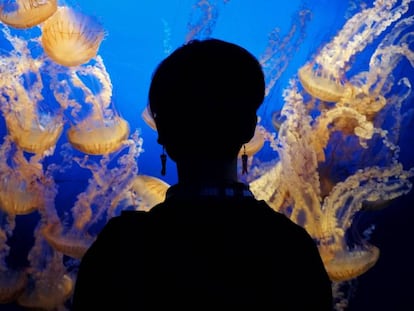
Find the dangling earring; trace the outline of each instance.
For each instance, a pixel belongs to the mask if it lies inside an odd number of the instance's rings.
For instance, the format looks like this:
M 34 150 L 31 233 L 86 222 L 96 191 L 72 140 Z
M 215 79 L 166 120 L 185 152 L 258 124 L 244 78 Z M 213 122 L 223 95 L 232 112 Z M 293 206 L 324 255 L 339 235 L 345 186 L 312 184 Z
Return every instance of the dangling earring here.
M 166 165 L 167 155 L 165 153 L 165 149 L 163 145 L 163 150 L 161 156 L 160 154 L 162 168 L 161 169 L 161 175 L 164 176 L 165 176 L 166 172 Z
M 242 174 L 247 174 L 248 171 L 247 170 L 248 155 L 246 154 L 246 150 L 245 145 L 243 145 L 244 151 L 243 155 L 241 156 L 242 160 Z

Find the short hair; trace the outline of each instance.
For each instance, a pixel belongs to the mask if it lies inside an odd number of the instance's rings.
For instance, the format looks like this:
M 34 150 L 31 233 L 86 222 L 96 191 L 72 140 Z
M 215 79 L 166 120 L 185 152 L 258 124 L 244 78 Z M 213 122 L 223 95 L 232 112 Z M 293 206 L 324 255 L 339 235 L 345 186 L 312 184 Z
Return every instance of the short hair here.
M 158 142 L 166 148 L 167 152 L 173 160 L 183 156 L 199 156 L 203 157 L 226 158 L 235 157 L 242 145 L 250 139 L 252 134 L 251 123 L 255 126 L 257 121 L 256 112 L 264 100 L 265 86 L 265 81 L 262 67 L 258 61 L 250 52 L 238 45 L 217 39 L 192 40 L 179 47 L 159 64 L 153 74 L 148 97 L 149 109 L 155 121 L 158 133 Z

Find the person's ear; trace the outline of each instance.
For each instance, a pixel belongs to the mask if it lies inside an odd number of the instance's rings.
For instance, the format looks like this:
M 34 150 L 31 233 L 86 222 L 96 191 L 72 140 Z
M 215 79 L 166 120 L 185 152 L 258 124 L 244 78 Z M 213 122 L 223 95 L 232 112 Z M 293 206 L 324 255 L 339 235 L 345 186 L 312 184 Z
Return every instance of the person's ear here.
M 161 145 L 165 145 L 165 138 L 163 134 L 163 131 L 157 127 L 157 133 L 158 137 L 157 139 L 157 143 Z
M 253 137 L 254 136 L 257 124 L 257 119 L 258 121 L 257 115 L 253 115 L 246 123 L 246 129 L 244 132 L 243 143 L 248 143 Z

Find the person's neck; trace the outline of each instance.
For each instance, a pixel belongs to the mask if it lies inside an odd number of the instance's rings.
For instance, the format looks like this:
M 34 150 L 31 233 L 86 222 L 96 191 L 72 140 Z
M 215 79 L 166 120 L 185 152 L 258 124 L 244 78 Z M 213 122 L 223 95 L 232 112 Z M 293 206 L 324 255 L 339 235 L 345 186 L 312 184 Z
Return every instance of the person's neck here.
M 195 162 L 194 159 L 188 160 L 177 161 L 176 166 L 177 164 L 178 181 L 180 184 L 199 185 L 219 185 L 225 183 L 234 183 L 238 182 L 237 173 L 237 158 L 235 159 L 226 161 L 220 160 L 211 160 L 199 159 Z

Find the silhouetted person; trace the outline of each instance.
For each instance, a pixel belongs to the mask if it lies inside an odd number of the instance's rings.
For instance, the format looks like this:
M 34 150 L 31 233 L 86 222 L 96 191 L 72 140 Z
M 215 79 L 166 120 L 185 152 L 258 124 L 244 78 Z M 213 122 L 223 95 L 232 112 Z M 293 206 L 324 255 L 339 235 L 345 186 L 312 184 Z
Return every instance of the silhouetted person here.
M 257 122 L 257 110 L 263 101 L 265 85 L 263 71 L 256 58 L 243 48 L 234 44 L 214 39 L 190 42 L 177 49 L 160 64 L 153 75 L 149 92 L 149 107 L 156 124 L 159 143 L 177 166 L 178 183 L 168 189 L 165 201 L 155 206 L 148 212 L 126 211 L 110 220 L 84 256 L 80 265 L 73 301 L 74 311 L 89 310 L 270 310 L 278 311 L 295 310 L 332 311 L 331 284 L 315 243 L 307 232 L 284 215 L 273 210 L 263 201 L 255 199 L 248 186 L 238 181 L 237 163 L 239 151 L 253 136 Z

